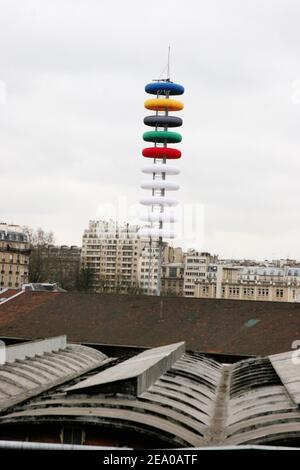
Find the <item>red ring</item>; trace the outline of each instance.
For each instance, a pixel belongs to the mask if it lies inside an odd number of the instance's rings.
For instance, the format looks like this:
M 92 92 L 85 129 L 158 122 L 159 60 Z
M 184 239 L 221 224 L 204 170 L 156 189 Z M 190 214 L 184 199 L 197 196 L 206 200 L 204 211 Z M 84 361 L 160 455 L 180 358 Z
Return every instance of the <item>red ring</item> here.
M 179 159 L 181 156 L 181 151 L 177 149 L 166 147 L 152 147 L 148 148 L 144 148 L 142 152 L 142 156 L 149 158 L 158 158 L 175 159 Z

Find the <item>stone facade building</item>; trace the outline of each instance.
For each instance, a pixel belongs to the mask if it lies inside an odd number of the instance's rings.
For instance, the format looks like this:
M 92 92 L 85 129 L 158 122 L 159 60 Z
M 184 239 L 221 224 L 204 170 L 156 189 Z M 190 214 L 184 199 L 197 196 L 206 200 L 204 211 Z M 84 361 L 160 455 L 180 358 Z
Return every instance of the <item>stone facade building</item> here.
M 272 267 L 240 267 L 216 265 L 208 267 L 208 272 L 206 277 L 197 281 L 195 285 L 194 296 L 200 298 L 220 298 L 234 300 L 268 301 L 277 302 L 300 302 L 300 268 L 292 268 L 280 269 Z
M 17 225 L 11 225 L 4 223 L 0 223 L 0 289 L 7 288 L 20 288 L 22 284 L 28 282 L 29 270 L 30 245 L 27 237 L 22 228 Z
M 44 268 L 46 278 L 43 280 L 52 283 L 58 283 L 61 288 L 68 290 L 75 290 L 77 287 L 80 265 L 81 248 L 74 246 L 70 246 L 64 245 L 60 246 L 48 245 L 41 248 L 40 254 Z
M 184 262 L 174 262 L 172 263 L 164 263 L 162 267 L 162 277 L 161 281 L 162 285 L 162 293 L 166 295 L 170 295 L 181 296 L 183 295 L 184 277 Z

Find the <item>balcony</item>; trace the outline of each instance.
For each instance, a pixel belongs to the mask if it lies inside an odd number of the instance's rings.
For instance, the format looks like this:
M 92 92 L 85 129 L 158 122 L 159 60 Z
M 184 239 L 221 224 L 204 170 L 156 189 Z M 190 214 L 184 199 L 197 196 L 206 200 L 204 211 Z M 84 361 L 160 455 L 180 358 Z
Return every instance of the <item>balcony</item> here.
M 8 244 L 6 248 L 2 247 L 0 247 L 0 252 L 8 253 L 6 252 L 12 253 L 28 255 L 28 257 L 31 253 L 31 249 L 30 248 L 24 249 L 13 247 L 9 245 Z

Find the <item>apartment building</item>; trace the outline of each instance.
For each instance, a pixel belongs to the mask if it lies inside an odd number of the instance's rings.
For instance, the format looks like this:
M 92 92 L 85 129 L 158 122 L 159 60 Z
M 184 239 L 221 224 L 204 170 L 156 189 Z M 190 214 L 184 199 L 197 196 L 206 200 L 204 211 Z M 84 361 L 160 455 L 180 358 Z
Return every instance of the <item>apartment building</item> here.
M 33 249 L 33 254 L 35 250 L 39 250 L 43 268 L 43 277 L 45 281 L 52 283 L 58 283 L 59 286 L 68 291 L 71 290 L 75 290 L 77 286 L 80 266 L 81 248 L 73 245 L 73 246 L 62 245 L 60 246 L 48 245 Z
M 165 295 L 182 295 L 183 289 L 183 273 L 184 269 L 183 260 L 183 253 L 181 248 L 177 247 L 172 247 L 165 243 L 163 247 L 161 270 L 161 293 Z M 158 248 L 157 243 L 153 242 L 150 246 L 149 242 L 145 242 L 142 247 L 138 265 L 138 283 L 143 294 L 156 295 L 158 272 Z
M 183 296 L 184 278 L 184 262 L 172 262 L 170 263 L 164 263 L 162 266 L 161 289 L 162 293 L 165 295 Z
M 221 298 L 235 300 L 248 300 L 263 301 L 286 302 L 296 302 L 300 301 L 300 268 L 292 268 L 286 267 L 285 269 L 272 267 L 238 267 L 217 265 L 219 266 L 209 266 L 210 275 L 204 279 L 200 279 L 196 282 L 195 289 L 195 297 L 202 298 Z
M 89 221 L 89 227 L 84 232 L 82 242 L 81 267 L 90 269 L 91 277 L 91 289 L 97 292 L 115 292 L 126 293 L 138 288 L 138 261 L 143 243 L 137 236 L 138 226 L 126 224 L 121 225 L 114 221 L 111 220 L 107 221 Z
M 184 264 L 184 276 L 183 295 L 189 297 L 195 297 L 195 286 L 198 282 L 201 279 L 205 280 L 207 277 L 209 264 L 214 263 L 217 259 L 217 257 L 205 252 L 198 252 L 194 250 L 189 250 L 186 254 Z
M 293 260 L 292 266 L 288 266 L 285 259 L 275 264 L 265 262 L 256 266 L 254 261 L 250 260 L 219 260 L 217 256 L 209 253 L 190 250 L 184 254 L 181 248 L 174 248 L 165 243 L 163 247 L 163 253 L 161 265 L 161 294 L 202 298 L 215 298 L 219 299 L 294 302 L 300 301 L 300 266 Z M 157 291 L 158 271 L 158 248 L 157 243 L 139 239 L 137 234 L 138 226 L 126 224 L 121 225 L 111 220 L 109 221 L 90 221 L 89 226 L 85 231 L 83 237 L 81 257 L 81 267 L 89 270 L 90 285 L 91 291 L 100 292 L 142 293 L 150 295 L 155 295 Z
M 0 286 L 0 290 L 4 288 L 20 288 L 23 284 L 28 282 L 29 268 L 30 246 L 27 236 L 19 225 L 11 225 L 4 223 L 0 223 L 0 249 L 1 263 Z
M 158 248 L 157 243 L 148 243 L 141 248 L 138 264 L 138 284 L 143 294 L 156 295 L 158 272 L 158 255 L 159 251 Z M 164 258 L 164 254 L 166 246 L 163 246 L 163 260 Z

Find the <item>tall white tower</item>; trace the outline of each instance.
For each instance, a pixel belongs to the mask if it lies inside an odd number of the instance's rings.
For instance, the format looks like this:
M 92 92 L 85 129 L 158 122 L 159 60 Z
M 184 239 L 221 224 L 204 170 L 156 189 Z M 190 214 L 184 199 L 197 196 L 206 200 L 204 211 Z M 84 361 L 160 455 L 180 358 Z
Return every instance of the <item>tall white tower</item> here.
M 143 221 L 148 223 L 147 227 L 140 229 L 138 233 L 141 238 L 149 238 L 150 247 L 149 252 L 151 257 L 153 243 L 158 245 L 157 295 L 160 295 L 161 287 L 161 267 L 163 240 L 175 238 L 174 225 L 176 221 L 172 208 L 178 204 L 177 200 L 169 196 L 167 192 L 179 190 L 179 185 L 171 180 L 167 179 L 167 177 L 179 174 L 179 170 L 174 166 L 167 165 L 167 161 L 181 158 L 181 151 L 167 145 L 181 143 L 182 135 L 168 129 L 182 126 L 182 119 L 176 116 L 170 115 L 170 112 L 176 112 L 183 109 L 183 103 L 170 97 L 183 94 L 185 90 L 183 86 L 172 82 L 168 79 L 155 81 L 146 85 L 145 90 L 147 94 L 155 95 L 155 98 L 147 99 L 144 104 L 146 109 L 155 111 L 155 114 L 145 117 L 144 124 L 155 129 L 142 134 L 144 141 L 153 143 L 152 147 L 143 148 L 142 156 L 153 159 L 153 163 L 142 168 L 142 172 L 152 177 L 142 183 L 141 188 L 151 191 L 151 196 L 142 198 L 140 203 L 148 208 L 142 217 Z

